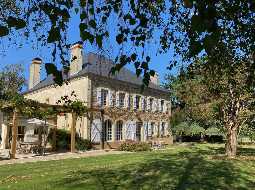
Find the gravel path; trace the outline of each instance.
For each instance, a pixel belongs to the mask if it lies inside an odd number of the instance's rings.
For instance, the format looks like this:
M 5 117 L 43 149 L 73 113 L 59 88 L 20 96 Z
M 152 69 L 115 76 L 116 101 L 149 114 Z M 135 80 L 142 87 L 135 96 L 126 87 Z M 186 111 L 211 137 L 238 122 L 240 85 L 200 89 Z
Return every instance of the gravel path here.
M 25 163 L 42 161 L 59 160 L 71 158 L 78 158 L 89 157 L 105 155 L 122 154 L 127 152 L 111 150 L 91 150 L 91 151 L 75 153 L 69 153 L 71 152 L 65 153 L 53 153 L 47 154 L 44 156 L 38 156 L 30 154 L 31 155 L 17 155 L 17 157 L 16 159 L 8 160 L 0 160 L 0 165 L 14 164 L 19 163 Z

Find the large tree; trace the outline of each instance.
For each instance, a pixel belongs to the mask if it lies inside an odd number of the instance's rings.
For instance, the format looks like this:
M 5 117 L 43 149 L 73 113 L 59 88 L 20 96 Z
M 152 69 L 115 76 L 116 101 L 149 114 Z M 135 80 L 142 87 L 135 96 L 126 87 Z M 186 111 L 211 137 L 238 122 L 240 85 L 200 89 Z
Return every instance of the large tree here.
M 254 108 L 255 97 L 254 94 L 254 83 L 250 83 L 250 65 L 252 64 L 250 59 L 246 60 L 241 60 L 231 59 L 231 56 L 222 57 L 222 66 L 216 70 L 211 70 L 207 68 L 207 60 L 205 60 L 189 65 L 186 71 L 183 71 L 171 85 L 176 101 L 179 102 L 186 115 L 192 119 L 210 125 L 217 122 L 219 125 L 224 127 L 226 138 L 226 155 L 230 157 L 235 157 L 237 150 L 237 138 L 239 131 L 245 132 L 249 128 L 243 128 L 244 124 L 250 123 L 251 118 L 254 118 L 255 113 Z M 232 61 L 236 61 L 230 65 L 232 66 L 226 65 Z

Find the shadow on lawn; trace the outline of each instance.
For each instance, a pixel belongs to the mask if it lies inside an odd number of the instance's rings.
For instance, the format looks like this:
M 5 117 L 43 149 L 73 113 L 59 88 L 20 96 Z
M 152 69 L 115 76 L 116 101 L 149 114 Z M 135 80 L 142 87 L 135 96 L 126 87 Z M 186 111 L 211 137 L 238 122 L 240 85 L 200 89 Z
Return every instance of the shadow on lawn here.
M 249 171 L 241 171 L 235 166 L 233 161 L 225 160 L 207 160 L 202 155 L 214 152 L 222 151 L 221 148 L 210 150 L 209 149 L 203 150 L 191 146 L 190 149 L 176 154 L 170 154 L 166 153 L 154 155 L 152 153 L 152 158 L 147 160 L 142 163 L 127 165 L 120 167 L 109 168 L 109 167 L 94 169 L 89 171 L 81 170 L 71 174 L 62 181 L 57 182 L 56 186 L 63 186 L 69 189 L 83 189 L 81 188 L 88 189 L 163 189 L 186 190 L 213 190 L 217 189 L 230 190 L 246 190 L 253 189 L 255 186 L 254 181 L 249 180 L 244 176 L 249 176 Z

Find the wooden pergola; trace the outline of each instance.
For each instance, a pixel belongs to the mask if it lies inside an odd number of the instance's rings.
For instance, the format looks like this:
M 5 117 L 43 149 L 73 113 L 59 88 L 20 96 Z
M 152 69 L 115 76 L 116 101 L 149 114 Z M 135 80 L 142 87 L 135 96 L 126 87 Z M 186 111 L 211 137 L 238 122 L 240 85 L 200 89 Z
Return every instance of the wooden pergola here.
M 21 115 L 28 115 L 31 117 L 37 117 L 42 113 L 47 113 L 50 108 L 51 112 L 49 115 L 45 114 L 45 119 L 53 119 L 54 123 L 53 134 L 53 138 L 52 149 L 56 151 L 56 144 L 57 140 L 56 138 L 57 120 L 57 116 L 61 113 L 70 113 L 72 114 L 71 135 L 71 143 L 70 150 L 73 154 L 75 151 L 75 139 L 76 129 L 77 113 L 72 109 L 71 108 L 64 105 L 52 105 L 44 103 L 40 103 L 35 101 L 30 100 L 26 100 L 26 101 L 22 107 L 22 112 L 20 106 L 11 103 L 7 103 L 1 106 L 1 110 L 5 112 L 9 112 L 12 117 L 12 125 L 11 129 L 12 133 L 11 146 L 10 155 L 11 159 L 15 159 L 17 144 L 18 128 L 17 124 L 18 118 Z M 86 111 L 84 115 L 90 111 L 97 111 L 99 110 L 91 109 L 86 109 Z M 31 113 L 27 114 L 24 114 L 24 110 L 26 110 Z M 28 103 L 28 105 L 25 104 Z

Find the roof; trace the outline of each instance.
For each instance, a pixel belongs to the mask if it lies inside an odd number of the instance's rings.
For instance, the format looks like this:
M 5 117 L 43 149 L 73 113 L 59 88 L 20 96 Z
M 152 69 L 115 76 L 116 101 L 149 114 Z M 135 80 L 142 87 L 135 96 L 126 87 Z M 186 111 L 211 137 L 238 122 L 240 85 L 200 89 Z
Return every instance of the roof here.
M 114 75 L 109 75 L 111 68 L 115 65 L 112 60 L 106 58 L 102 56 L 93 53 L 89 53 L 86 55 L 84 55 L 83 64 L 83 69 L 76 74 L 70 76 L 70 79 L 88 75 L 89 74 L 93 74 L 99 76 L 110 78 L 114 80 L 122 81 L 125 82 L 141 86 L 143 84 L 142 79 L 141 77 L 137 77 L 136 74 L 124 67 L 118 72 Z M 54 76 L 50 75 L 43 80 L 38 84 L 36 85 L 31 89 L 25 92 L 25 94 L 54 84 L 53 77 Z M 161 87 L 150 82 L 149 87 L 149 88 L 157 90 L 164 92 L 169 92 L 168 90 Z

